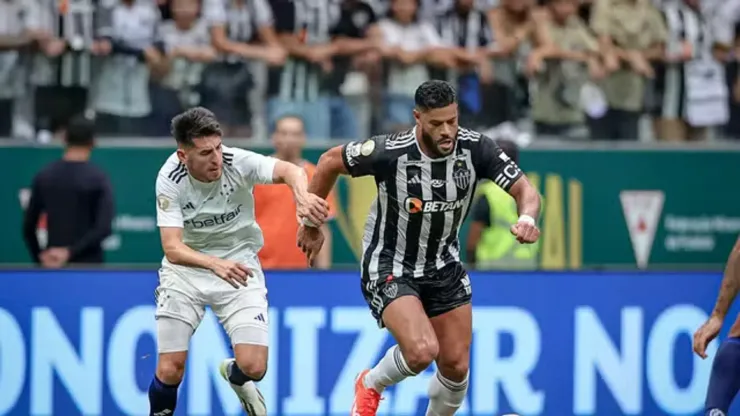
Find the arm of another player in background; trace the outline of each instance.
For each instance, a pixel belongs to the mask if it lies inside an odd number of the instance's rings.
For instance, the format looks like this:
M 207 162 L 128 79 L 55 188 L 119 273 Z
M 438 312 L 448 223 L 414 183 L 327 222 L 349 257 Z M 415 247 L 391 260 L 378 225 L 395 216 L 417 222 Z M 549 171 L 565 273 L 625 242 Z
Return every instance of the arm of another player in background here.
M 100 178 L 100 194 L 98 198 L 96 210 L 96 220 L 94 226 L 78 241 L 69 248 L 69 252 L 70 259 L 74 259 L 76 256 L 92 247 L 101 245 L 103 240 L 112 234 L 112 225 L 114 218 L 114 198 L 110 183 L 106 177 Z
M 713 310 L 712 315 L 718 317 L 723 320 L 737 295 L 740 288 L 740 237 L 736 243 L 731 252 L 727 262 L 719 294 Z
M 37 225 L 43 209 L 41 198 L 39 194 L 38 178 L 35 178 L 32 186 L 30 198 L 26 210 L 24 214 L 23 227 L 22 226 L 24 240 L 28 249 L 30 256 L 35 263 L 40 263 L 40 259 L 39 257 L 41 250 L 36 233 Z
M 480 195 L 475 203 L 473 208 L 471 222 L 466 243 L 466 249 L 467 263 L 471 266 L 475 266 L 476 262 L 476 250 L 485 228 L 490 227 L 490 220 L 491 216 L 488 201 L 484 195 Z

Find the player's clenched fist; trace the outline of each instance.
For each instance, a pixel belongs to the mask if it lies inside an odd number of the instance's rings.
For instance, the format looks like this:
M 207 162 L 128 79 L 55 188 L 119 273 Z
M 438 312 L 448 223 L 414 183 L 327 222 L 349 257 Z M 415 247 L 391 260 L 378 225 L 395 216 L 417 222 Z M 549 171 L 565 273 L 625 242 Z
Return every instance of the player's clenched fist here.
M 210 269 L 218 276 L 230 284 L 235 288 L 239 289 L 239 285 L 246 286 L 248 277 L 253 275 L 253 272 L 244 265 L 233 261 L 222 259 L 215 259 Z
M 298 217 L 303 220 L 307 220 L 309 225 L 318 227 L 326 221 L 329 213 L 329 205 L 325 200 L 311 193 L 306 192 L 306 193 L 296 198 L 296 208 Z
M 540 232 L 533 218 L 523 215 L 516 224 L 511 227 L 511 232 L 520 243 L 529 244 L 536 242 L 539 237 Z

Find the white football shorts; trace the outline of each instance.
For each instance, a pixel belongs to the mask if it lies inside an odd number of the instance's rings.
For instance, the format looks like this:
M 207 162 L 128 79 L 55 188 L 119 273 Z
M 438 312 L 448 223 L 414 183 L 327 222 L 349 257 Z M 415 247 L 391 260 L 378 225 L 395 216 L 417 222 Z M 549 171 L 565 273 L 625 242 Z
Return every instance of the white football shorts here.
M 156 291 L 156 312 L 158 340 L 158 349 L 160 353 L 168 352 L 187 351 L 190 338 L 197 328 L 204 316 L 206 306 L 210 306 L 228 335 L 233 345 L 244 344 L 268 345 L 268 311 L 267 292 L 264 282 L 264 275 L 260 269 L 250 267 L 255 276 L 249 278 L 247 286 L 236 289 L 210 271 L 196 270 L 186 276 L 176 271 L 165 268 L 160 269 L 159 274 L 160 284 Z

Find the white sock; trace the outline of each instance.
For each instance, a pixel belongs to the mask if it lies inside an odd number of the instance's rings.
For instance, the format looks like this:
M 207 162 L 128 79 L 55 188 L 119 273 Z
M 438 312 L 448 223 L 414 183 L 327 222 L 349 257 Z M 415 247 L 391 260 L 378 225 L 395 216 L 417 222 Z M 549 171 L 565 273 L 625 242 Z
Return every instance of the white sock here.
M 430 401 L 426 412 L 426 416 L 452 416 L 461 407 L 466 395 L 468 384 L 468 376 L 461 382 L 455 382 L 445 378 L 437 371 L 431 381 L 429 388 L 429 393 Z
M 393 345 L 386 353 L 379 363 L 366 374 L 363 381 L 365 386 L 373 389 L 380 393 L 387 387 L 394 385 L 406 378 L 417 375 L 409 369 L 409 367 L 402 355 L 400 350 L 397 345 Z

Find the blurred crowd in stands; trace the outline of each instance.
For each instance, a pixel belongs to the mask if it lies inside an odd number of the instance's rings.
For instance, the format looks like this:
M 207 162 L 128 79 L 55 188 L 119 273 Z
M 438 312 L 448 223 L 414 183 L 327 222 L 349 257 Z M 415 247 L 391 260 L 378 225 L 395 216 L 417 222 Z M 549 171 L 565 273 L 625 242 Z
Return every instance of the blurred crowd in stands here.
M 429 78 L 450 80 L 459 88 L 460 124 L 482 130 L 506 123 L 529 126 L 539 138 L 637 140 L 647 132 L 658 140 L 701 140 L 709 137 L 740 138 L 740 89 L 736 59 L 735 20 L 740 11 L 739 0 L 88 0 L 0 0 L 0 136 L 46 141 L 78 112 L 94 118 L 98 136 L 167 137 L 171 117 L 185 108 L 201 104 L 217 113 L 229 137 L 268 137 L 276 121 L 287 114 L 302 118 L 309 139 L 351 139 L 411 126 L 414 89 Z

